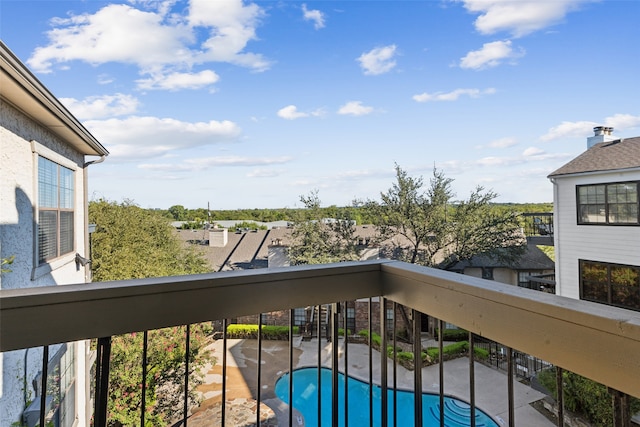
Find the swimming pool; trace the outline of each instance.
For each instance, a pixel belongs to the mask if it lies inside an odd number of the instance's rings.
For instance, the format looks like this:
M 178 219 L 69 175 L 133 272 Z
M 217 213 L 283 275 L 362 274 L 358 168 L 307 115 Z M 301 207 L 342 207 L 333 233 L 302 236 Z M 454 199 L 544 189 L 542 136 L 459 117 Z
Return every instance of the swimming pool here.
M 306 427 L 318 426 L 317 405 L 318 398 L 317 375 L 317 367 L 297 369 L 293 373 L 293 407 L 299 411 L 304 418 Z M 369 425 L 369 384 L 349 376 L 348 383 L 349 408 L 348 413 L 350 426 L 362 426 Z M 444 401 L 445 411 L 445 425 L 449 427 L 470 426 L 470 406 L 461 400 L 445 397 Z M 398 411 L 397 426 L 414 426 L 414 392 L 402 391 L 397 391 L 397 405 Z M 322 426 L 331 426 L 332 409 L 331 404 L 331 370 L 327 368 L 321 368 Z M 422 393 L 423 426 L 439 426 L 439 394 Z M 285 374 L 276 382 L 275 391 L 276 395 L 285 403 L 289 403 L 289 394 L 288 390 L 289 374 Z M 373 403 L 374 425 L 380 425 L 381 390 L 379 386 L 373 385 Z M 500 427 L 487 414 L 476 408 L 476 427 Z M 393 390 L 388 389 L 388 419 L 389 425 L 393 425 Z M 345 377 L 341 372 L 339 376 L 338 397 L 339 402 L 344 402 L 344 395 Z M 340 425 L 344 425 L 344 404 L 338 408 Z

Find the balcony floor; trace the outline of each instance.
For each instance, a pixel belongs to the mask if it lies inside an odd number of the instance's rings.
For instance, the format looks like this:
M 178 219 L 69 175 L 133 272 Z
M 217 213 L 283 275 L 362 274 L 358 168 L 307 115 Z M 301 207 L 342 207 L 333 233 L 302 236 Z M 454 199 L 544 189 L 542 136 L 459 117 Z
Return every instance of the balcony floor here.
M 255 397 L 257 357 L 257 340 L 228 340 L 227 359 L 227 401 L 241 402 L 248 398 L 247 408 Z M 275 412 L 280 425 L 288 426 L 288 408 L 274 394 L 275 381 L 288 370 L 288 341 L 263 341 L 262 358 L 262 385 L 261 400 Z M 502 425 L 508 425 L 507 376 L 497 369 L 476 362 L 475 368 L 476 390 L 476 403 L 478 407 L 488 413 Z M 550 427 L 555 425 L 529 404 L 539 400 L 545 396 L 525 385 L 515 382 L 514 401 L 517 426 Z M 201 406 L 201 411 L 209 409 L 208 413 L 215 416 L 211 408 L 219 405 L 222 376 L 222 339 L 210 346 L 217 363 L 208 369 L 208 374 L 201 388 L 207 398 Z M 445 393 L 469 401 L 468 373 L 469 365 L 467 357 L 445 362 Z M 368 381 L 368 347 L 364 344 L 349 344 L 348 355 L 348 372 L 350 376 Z M 294 338 L 294 368 L 317 366 L 317 339 L 305 342 Z M 423 391 L 437 394 L 439 390 L 438 364 L 423 368 Z M 397 366 L 397 383 L 399 389 L 413 389 L 413 373 L 401 366 Z M 332 345 L 322 338 L 322 366 L 331 366 L 330 351 Z M 373 382 L 379 384 L 380 366 L 380 354 L 373 351 Z M 344 341 L 340 338 L 340 370 L 344 370 Z M 393 364 L 389 359 L 389 387 L 393 386 Z M 209 422 L 219 423 L 219 413 L 215 419 L 211 418 Z M 233 415 L 228 411 L 228 423 Z M 202 418 L 202 413 L 191 418 Z

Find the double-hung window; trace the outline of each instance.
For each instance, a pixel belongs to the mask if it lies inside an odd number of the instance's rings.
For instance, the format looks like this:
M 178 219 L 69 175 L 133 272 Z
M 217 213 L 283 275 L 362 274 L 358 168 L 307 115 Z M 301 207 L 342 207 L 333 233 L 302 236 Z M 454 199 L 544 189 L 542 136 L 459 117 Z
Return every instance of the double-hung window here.
M 639 182 L 627 182 L 577 186 L 578 224 L 640 224 L 639 195 Z
M 44 157 L 38 156 L 38 264 L 43 263 L 74 251 L 74 172 L 70 169 L 56 163 Z

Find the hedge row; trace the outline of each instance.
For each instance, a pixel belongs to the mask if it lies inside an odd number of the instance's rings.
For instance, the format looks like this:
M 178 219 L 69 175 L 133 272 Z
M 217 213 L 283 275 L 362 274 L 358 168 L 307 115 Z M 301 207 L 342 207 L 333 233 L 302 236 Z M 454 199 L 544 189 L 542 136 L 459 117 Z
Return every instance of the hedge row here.
M 227 337 L 234 339 L 258 339 L 258 325 L 250 324 L 233 324 L 227 326 Z M 262 338 L 266 340 L 288 340 L 289 334 L 289 326 L 280 326 L 262 325 Z M 294 326 L 293 331 L 294 334 L 299 334 L 299 326 Z
M 457 342 L 462 341 L 467 341 L 469 332 L 463 329 L 443 329 L 442 333 L 443 337 L 443 341 Z M 437 341 L 439 336 L 438 333 L 438 328 L 436 328 L 435 334 L 435 338 Z
M 468 341 L 462 341 L 443 346 L 443 359 L 448 360 L 468 354 L 469 346 Z M 413 352 L 400 351 L 399 349 L 394 349 L 392 345 L 387 345 L 387 355 L 392 359 L 395 351 L 396 358 L 402 365 L 408 369 L 413 369 L 414 356 Z M 435 347 L 424 349 L 421 353 L 423 366 L 427 366 L 433 364 L 438 363 L 439 359 L 439 348 Z M 489 357 L 489 351 L 478 347 L 474 347 L 474 352 L 476 360 L 487 360 Z M 381 338 L 378 334 L 373 333 L 371 339 L 372 346 L 379 350 L 381 347 Z M 357 333 L 369 342 L 369 335 L 367 330 L 363 330 Z

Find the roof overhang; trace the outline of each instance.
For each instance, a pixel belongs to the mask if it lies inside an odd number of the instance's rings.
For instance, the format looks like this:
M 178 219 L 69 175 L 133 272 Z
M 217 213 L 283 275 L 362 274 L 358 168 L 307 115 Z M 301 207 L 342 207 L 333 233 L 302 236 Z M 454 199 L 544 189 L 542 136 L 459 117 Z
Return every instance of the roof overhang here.
M 0 40 L 0 98 L 13 106 L 58 136 L 82 154 L 87 155 L 105 156 L 109 154 L 107 150 L 60 102 L 26 67 L 8 48 L 4 43 Z
M 638 167 L 624 168 L 614 169 L 610 169 L 594 171 L 589 171 L 558 174 L 553 173 L 547 176 L 548 179 L 553 180 L 561 178 L 571 178 L 589 176 L 603 175 L 615 173 L 631 173 L 640 172 L 640 166 Z

